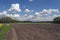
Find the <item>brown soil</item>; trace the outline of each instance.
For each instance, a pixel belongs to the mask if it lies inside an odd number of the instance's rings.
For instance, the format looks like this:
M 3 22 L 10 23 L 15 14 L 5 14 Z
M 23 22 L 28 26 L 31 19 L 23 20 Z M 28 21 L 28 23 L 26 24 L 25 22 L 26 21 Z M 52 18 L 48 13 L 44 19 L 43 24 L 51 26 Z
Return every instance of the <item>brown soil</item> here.
M 10 29 L 12 30 L 8 32 L 6 39 L 9 40 L 60 40 L 60 24 L 11 24 L 12 29 Z M 11 39 L 11 37 L 12 37 L 12 38 Z

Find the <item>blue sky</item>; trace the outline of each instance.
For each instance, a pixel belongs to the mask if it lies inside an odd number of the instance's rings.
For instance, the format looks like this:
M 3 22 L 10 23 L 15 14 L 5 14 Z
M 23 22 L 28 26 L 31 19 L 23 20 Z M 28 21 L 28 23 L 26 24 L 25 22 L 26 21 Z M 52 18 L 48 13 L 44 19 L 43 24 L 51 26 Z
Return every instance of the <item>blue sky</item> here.
M 4 13 L 4 16 L 8 16 L 7 15 L 12 18 L 16 20 L 16 19 L 20 21 L 23 21 L 21 20 L 26 21 L 26 20 L 33 21 L 52 21 L 55 17 L 60 16 L 60 0 L 0 0 L 0 13 L 1 15 L 0 16 L 3 16 Z
M 53 8 L 51 9 L 56 9 L 56 8 L 60 9 L 60 0 L 32 0 L 31 2 L 28 0 L 0 0 L 0 6 L 1 4 L 0 8 L 1 10 L 5 9 L 8 9 L 11 5 L 12 4 L 19 3 L 21 5 L 21 9 L 25 8 L 22 6 L 25 6 L 30 9 L 33 9 L 37 11 L 38 9 L 38 11 L 44 9 Z M 2 8 L 3 9 L 1 9 L 1 8 Z

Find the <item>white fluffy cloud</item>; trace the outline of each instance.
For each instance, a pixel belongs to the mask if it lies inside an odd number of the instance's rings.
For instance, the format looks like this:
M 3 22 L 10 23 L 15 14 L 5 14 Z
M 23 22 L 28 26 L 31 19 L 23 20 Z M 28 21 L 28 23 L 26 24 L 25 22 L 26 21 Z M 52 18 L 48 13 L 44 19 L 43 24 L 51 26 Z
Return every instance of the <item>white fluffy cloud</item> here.
M 30 13 L 35 11 L 33 10 L 27 9 L 26 8 L 24 12 L 26 13 Z
M 57 9 L 43 9 L 43 10 L 39 12 L 35 12 L 35 13 L 37 16 L 41 16 L 46 15 L 55 14 L 59 13 L 59 10 Z
M 16 4 L 12 4 L 9 10 L 10 11 L 14 11 L 21 12 L 21 10 L 19 4 L 18 3 Z
M 41 14 L 37 12 L 35 12 L 35 16 L 42 16 L 44 15 L 39 15 Z
M 45 14 L 49 14 L 53 12 L 59 13 L 58 12 L 60 11 L 57 9 L 50 9 L 46 10 L 48 9 L 43 9 L 42 12 L 39 13 Z
M 12 4 L 12 7 L 11 5 L 10 10 L 9 8 L 7 12 L 6 10 L 2 12 L 0 12 L 0 17 L 6 17 L 7 16 L 15 20 L 24 21 L 51 21 L 56 17 L 60 16 L 59 14 L 60 12 L 58 9 L 43 9 L 42 11 L 36 12 L 33 14 L 28 14 L 30 15 L 27 14 L 19 15 L 18 12 L 20 12 L 21 12 L 21 9 L 19 8 L 19 4 Z M 23 12 L 29 13 L 33 12 L 32 13 L 35 11 L 29 9 L 25 9 L 25 11 Z M 16 13 L 12 14 L 12 12 L 13 12 L 16 11 L 17 13 Z M 11 11 L 11 12 L 9 15 L 9 11 Z
M 59 13 L 60 13 L 58 9 L 43 9 L 43 10 L 39 12 L 35 12 L 34 16 L 32 20 L 35 21 L 51 21 L 56 17 L 60 16 Z
M 29 0 L 30 2 L 34 0 Z

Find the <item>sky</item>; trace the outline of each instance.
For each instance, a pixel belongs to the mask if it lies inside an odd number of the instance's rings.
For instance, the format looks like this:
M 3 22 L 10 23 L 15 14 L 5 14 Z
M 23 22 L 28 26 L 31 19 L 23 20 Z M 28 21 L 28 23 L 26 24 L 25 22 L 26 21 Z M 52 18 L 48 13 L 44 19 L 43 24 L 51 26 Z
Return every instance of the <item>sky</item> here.
M 3 17 L 9 17 L 15 20 L 22 21 L 53 21 L 54 18 L 60 16 L 60 0 L 0 0 L 0 18 Z

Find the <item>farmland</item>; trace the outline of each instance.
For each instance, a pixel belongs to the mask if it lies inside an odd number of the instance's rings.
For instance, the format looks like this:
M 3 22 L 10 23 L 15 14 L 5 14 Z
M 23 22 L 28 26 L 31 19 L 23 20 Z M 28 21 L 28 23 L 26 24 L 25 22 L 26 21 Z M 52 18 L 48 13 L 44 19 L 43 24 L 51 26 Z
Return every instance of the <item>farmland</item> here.
M 6 37 L 5 40 L 60 40 L 60 24 L 10 24 L 11 28 Z

